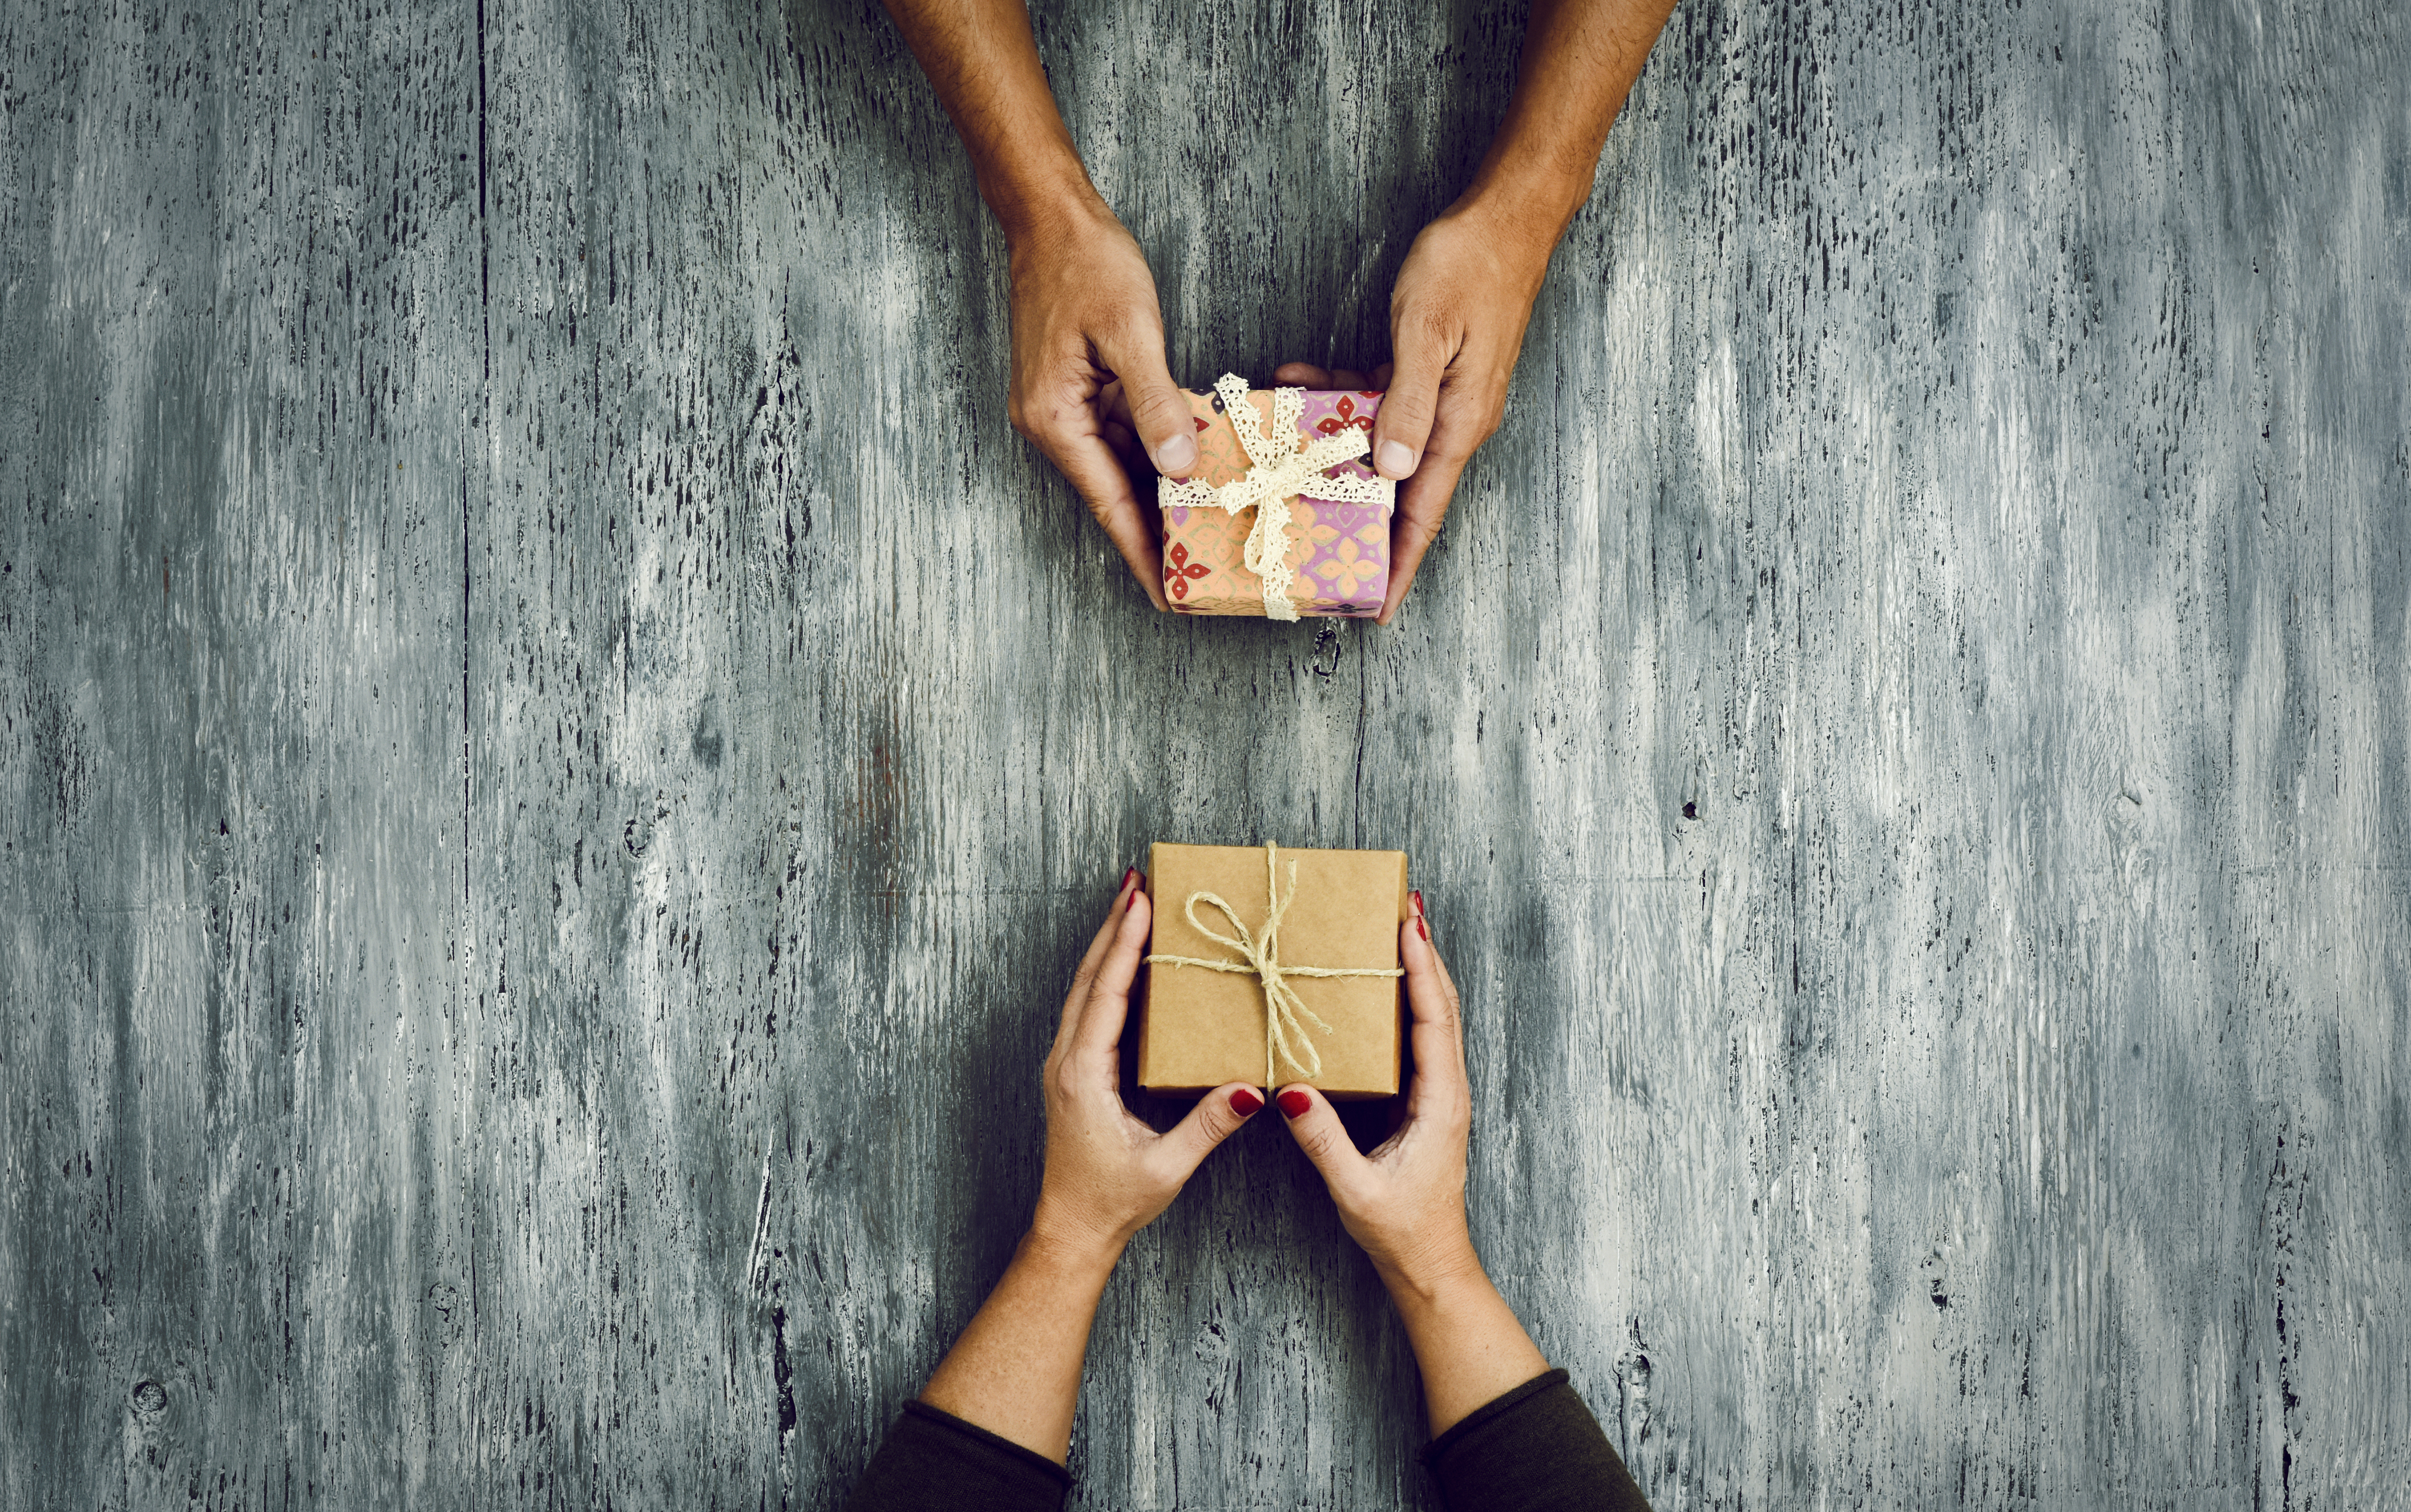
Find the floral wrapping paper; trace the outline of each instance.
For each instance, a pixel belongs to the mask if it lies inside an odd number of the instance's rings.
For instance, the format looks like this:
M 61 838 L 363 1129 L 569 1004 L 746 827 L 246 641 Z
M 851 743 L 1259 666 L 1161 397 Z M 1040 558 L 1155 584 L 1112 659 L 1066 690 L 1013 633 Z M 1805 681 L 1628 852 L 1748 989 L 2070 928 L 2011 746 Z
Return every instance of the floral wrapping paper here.
M 1287 561 L 1297 574 L 1290 595 L 1302 617 L 1370 617 L 1379 613 L 1387 592 L 1391 505 L 1325 502 L 1307 494 L 1292 502 L 1293 544 Z M 1263 580 L 1244 566 L 1243 547 L 1255 520 L 1253 507 L 1232 515 L 1220 508 L 1173 505 L 1162 509 L 1165 587 L 1174 611 L 1184 614 L 1264 617 Z M 1189 392 L 1201 456 L 1191 480 L 1217 487 L 1247 476 L 1251 463 L 1218 394 Z M 1351 427 L 1371 432 L 1381 393 L 1307 390 L 1299 428 L 1303 440 L 1336 434 Z M 1273 395 L 1264 389 L 1248 395 L 1270 434 Z M 1324 473 L 1376 477 L 1363 462 L 1351 462 Z

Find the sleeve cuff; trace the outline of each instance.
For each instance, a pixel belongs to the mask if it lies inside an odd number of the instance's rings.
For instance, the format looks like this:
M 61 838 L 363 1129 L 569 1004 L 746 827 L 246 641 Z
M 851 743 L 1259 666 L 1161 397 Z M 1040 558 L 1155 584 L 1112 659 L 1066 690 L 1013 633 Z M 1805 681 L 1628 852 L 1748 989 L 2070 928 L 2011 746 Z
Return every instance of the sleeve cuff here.
M 989 1512 L 1060 1512 L 1073 1479 L 1062 1465 L 989 1431 L 917 1401 L 907 1403 L 844 1505 L 849 1512 L 951 1512 L 972 1505 Z
M 1451 1449 L 1531 1397 L 1570 1381 L 1568 1370 L 1557 1368 L 1549 1370 L 1485 1403 L 1434 1440 L 1424 1452 L 1426 1466 L 1436 1467 Z
M 905 1415 L 920 1418 L 968 1440 L 971 1446 L 978 1446 L 970 1452 L 997 1456 L 1020 1471 L 1041 1476 L 1066 1492 L 1074 1482 L 1067 1469 L 1052 1460 L 1009 1439 L 914 1399 L 904 1403 Z

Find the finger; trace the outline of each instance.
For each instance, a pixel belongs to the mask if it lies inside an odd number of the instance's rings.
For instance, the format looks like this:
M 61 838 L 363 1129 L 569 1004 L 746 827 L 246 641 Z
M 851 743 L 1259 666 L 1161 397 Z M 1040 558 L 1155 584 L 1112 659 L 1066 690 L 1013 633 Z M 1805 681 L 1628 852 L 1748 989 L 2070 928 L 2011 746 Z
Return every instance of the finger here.
M 1161 548 L 1154 531 L 1147 525 L 1129 476 L 1102 435 L 1092 433 L 1041 441 L 1042 448 L 1066 476 L 1105 531 L 1159 611 L 1169 607 L 1163 589 Z
M 1073 979 L 1049 1059 L 1054 1061 L 1073 1038 L 1091 983 L 1124 918 L 1130 894 L 1143 879 L 1133 866 L 1126 869 L 1108 913 L 1086 950 Z
M 1194 414 L 1186 394 L 1172 382 L 1165 364 L 1161 325 L 1132 326 L 1118 329 L 1099 344 L 1099 356 L 1120 383 L 1131 423 L 1160 474 L 1183 478 L 1196 467 L 1200 456 L 1195 438 Z
M 1426 933 L 1427 922 L 1419 916 L 1401 925 L 1400 960 L 1405 969 L 1414 1074 L 1408 1089 L 1407 1112 L 1410 1119 L 1445 1115 L 1469 1107 L 1470 1094 L 1464 1055 L 1461 1003 Z
M 1093 978 L 1073 1042 L 1073 1055 L 1112 1063 L 1127 1016 L 1129 995 L 1151 929 L 1151 909 L 1144 889 L 1132 890 Z
M 1395 372 L 1395 362 L 1385 362 L 1375 368 L 1369 376 L 1370 381 L 1367 386 L 1376 391 L 1386 391 L 1390 385 Z
M 1392 522 L 1390 572 L 1383 606 L 1376 621 L 1386 626 L 1394 618 L 1423 560 L 1439 533 L 1466 460 L 1445 457 L 1434 450 L 1399 490 L 1397 507 Z
M 1305 363 L 1288 363 L 1276 370 L 1274 379 L 1277 384 L 1322 390 L 1353 390 L 1362 392 L 1379 387 L 1368 373 L 1355 370 L 1337 368 L 1326 369 Z
M 1462 341 L 1437 332 L 1419 317 L 1404 314 L 1394 319 L 1394 369 L 1374 423 L 1372 463 L 1378 474 L 1402 480 L 1417 473 L 1439 414 L 1441 386 Z
M 1184 1181 L 1217 1146 L 1247 1123 L 1264 1105 L 1260 1091 L 1248 1083 L 1233 1083 L 1209 1092 L 1162 1140 L 1159 1147 L 1172 1166 L 1170 1173 Z
M 1277 384 L 1317 389 L 1330 389 L 1336 387 L 1331 371 L 1310 364 L 1300 362 L 1284 363 L 1274 371 L 1274 379 Z
M 1345 1192 L 1355 1192 L 1370 1168 L 1365 1157 L 1358 1152 L 1330 1102 L 1317 1090 L 1299 1083 L 1280 1088 L 1275 1098 L 1294 1140 L 1325 1181 L 1337 1199 Z

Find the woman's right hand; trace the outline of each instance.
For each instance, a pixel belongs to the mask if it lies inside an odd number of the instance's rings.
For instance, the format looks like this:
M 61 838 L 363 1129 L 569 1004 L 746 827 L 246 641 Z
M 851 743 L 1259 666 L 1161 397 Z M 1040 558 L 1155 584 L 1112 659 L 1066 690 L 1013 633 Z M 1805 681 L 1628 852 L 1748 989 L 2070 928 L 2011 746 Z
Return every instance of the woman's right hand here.
M 1420 894 L 1415 894 L 1412 918 L 1400 932 L 1415 1066 L 1401 1128 L 1368 1156 L 1358 1153 L 1331 1104 L 1317 1090 L 1298 1085 L 1281 1088 L 1277 1099 L 1296 1140 L 1325 1180 L 1347 1230 L 1369 1255 L 1399 1312 L 1422 1374 L 1428 1425 L 1436 1438 L 1483 1404 L 1548 1370 L 1547 1361 L 1485 1273 L 1469 1238 L 1465 1203 L 1470 1108 L 1458 995 L 1430 941 Z
M 1300 1147 L 1322 1174 L 1348 1232 L 1365 1249 L 1391 1291 L 1428 1291 L 1454 1278 L 1482 1272 L 1468 1229 L 1465 1200 L 1470 1108 L 1458 994 L 1429 938 L 1419 892 L 1411 896 L 1413 918 L 1401 926 L 1400 952 L 1411 1017 L 1412 1078 L 1407 1091 L 1404 1124 L 1368 1156 L 1358 1152 L 1331 1103 L 1316 1090 L 1298 1084 L 1281 1089 L 1277 1099 Z

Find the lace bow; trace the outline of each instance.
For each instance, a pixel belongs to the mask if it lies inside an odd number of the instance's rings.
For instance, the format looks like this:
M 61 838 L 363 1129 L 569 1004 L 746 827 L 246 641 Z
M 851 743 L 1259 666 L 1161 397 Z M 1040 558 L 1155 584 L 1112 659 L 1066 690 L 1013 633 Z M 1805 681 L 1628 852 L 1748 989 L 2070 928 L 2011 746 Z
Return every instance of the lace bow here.
M 1390 479 L 1323 475 L 1326 471 L 1366 456 L 1372 446 L 1369 433 L 1355 428 L 1308 442 L 1297 435 L 1305 398 L 1302 387 L 1278 387 L 1273 390 L 1273 437 L 1264 434 L 1246 380 L 1227 372 L 1213 385 L 1252 465 L 1246 477 L 1217 487 L 1191 480 L 1164 479 L 1158 493 L 1161 504 L 1220 508 L 1232 516 L 1254 506 L 1258 516 L 1244 545 L 1244 566 L 1262 580 L 1266 618 L 1293 623 L 1300 618 L 1289 594 L 1296 574 L 1286 561 L 1295 539 L 1290 502 L 1310 490 L 1313 497 L 1333 502 L 1390 504 L 1394 500 L 1395 483 Z

